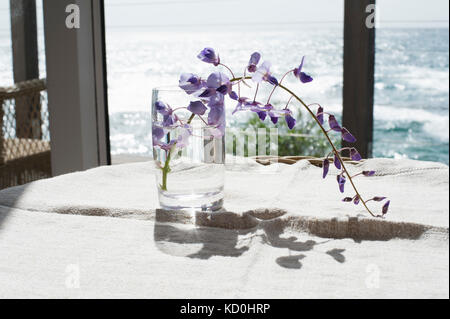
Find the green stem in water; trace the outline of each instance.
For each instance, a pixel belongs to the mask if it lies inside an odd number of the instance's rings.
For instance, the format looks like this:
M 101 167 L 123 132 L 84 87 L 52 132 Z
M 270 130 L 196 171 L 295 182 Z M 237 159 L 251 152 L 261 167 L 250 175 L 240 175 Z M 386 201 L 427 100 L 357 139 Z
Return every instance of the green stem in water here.
M 173 151 L 174 151 L 176 147 L 176 142 L 170 149 L 168 152 L 167 157 L 165 162 L 164 167 L 161 168 L 162 172 L 162 184 L 160 185 L 161 189 L 162 190 L 167 191 L 167 180 L 168 174 L 170 171 L 170 166 L 169 166 Z M 187 122 L 187 124 L 190 124 L 195 116 L 195 114 L 191 114 Z

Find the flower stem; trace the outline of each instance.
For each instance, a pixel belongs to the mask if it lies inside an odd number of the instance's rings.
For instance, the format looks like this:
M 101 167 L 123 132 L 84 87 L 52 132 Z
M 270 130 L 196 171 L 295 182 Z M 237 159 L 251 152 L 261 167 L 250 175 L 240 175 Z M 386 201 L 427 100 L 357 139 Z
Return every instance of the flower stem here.
M 374 217 L 382 217 L 379 215 L 375 215 L 368 207 L 360 194 L 357 189 L 352 179 L 352 177 L 349 173 L 337 149 L 334 144 L 331 140 L 326 129 L 323 126 L 312 111 L 305 102 L 289 89 L 280 83 L 278 86 L 293 96 L 296 100 L 300 102 L 313 118 L 319 126 L 333 150 L 333 153 L 336 155 L 340 162 L 343 170 L 347 176 L 356 194 L 360 199 L 368 213 Z M 235 78 L 230 81 L 238 81 L 243 78 Z
M 313 118 L 319 126 L 324 134 L 333 150 L 333 151 L 341 163 L 342 168 L 347 176 L 356 194 L 360 199 L 368 213 L 374 217 L 376 217 L 379 215 L 375 215 L 368 207 L 362 197 L 359 193 L 354 183 L 350 174 L 345 166 L 344 162 L 341 157 L 334 144 L 331 140 L 327 132 L 323 126 L 309 107 L 304 103 L 302 99 L 301 99 L 290 90 L 282 85 L 280 84 L 279 83 L 279 87 L 283 89 L 289 93 L 295 98 L 303 105 Z
M 176 142 L 170 149 L 168 152 L 164 166 L 161 168 L 162 172 L 162 183 L 160 186 L 162 191 L 167 191 L 167 180 L 168 174 L 170 171 L 170 166 L 169 166 L 172 154 L 172 153 L 176 147 Z M 191 114 L 187 122 L 187 124 L 190 124 L 192 121 L 195 115 L 196 114 Z

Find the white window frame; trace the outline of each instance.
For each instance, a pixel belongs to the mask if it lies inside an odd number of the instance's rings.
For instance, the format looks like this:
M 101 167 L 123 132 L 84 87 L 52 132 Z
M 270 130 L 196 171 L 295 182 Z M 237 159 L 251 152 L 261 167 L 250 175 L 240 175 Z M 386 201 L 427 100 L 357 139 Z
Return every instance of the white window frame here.
M 47 79 L 51 144 L 52 175 L 58 175 L 75 171 L 83 170 L 102 165 L 110 165 L 109 126 L 108 119 L 106 69 L 104 30 L 104 19 L 103 0 L 43 0 L 44 24 L 46 55 Z M 80 28 L 68 29 L 65 22 L 68 14 L 65 9 L 69 4 L 77 4 L 80 10 Z

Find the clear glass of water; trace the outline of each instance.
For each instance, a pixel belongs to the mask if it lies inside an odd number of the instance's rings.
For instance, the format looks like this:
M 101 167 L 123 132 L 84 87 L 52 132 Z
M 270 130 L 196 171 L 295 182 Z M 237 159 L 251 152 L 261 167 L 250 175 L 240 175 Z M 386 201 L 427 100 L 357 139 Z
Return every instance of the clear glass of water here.
M 181 125 L 189 123 L 190 127 L 190 134 L 185 146 L 181 148 L 164 149 L 157 145 L 153 145 L 153 156 L 156 167 L 156 185 L 158 189 L 159 201 L 161 208 L 171 210 L 215 211 L 222 208 L 224 193 L 225 157 L 225 146 L 224 135 L 218 137 L 215 133 L 217 129 L 207 125 L 209 107 L 203 117 L 196 116 L 192 117 L 192 113 L 185 109 L 191 101 L 195 101 L 194 97 L 175 87 L 162 87 L 153 89 L 152 102 L 152 126 L 156 126 L 163 121 L 163 115 L 156 111 L 155 102 L 161 101 L 170 106 L 171 110 L 176 110 L 175 114 L 179 120 L 177 125 L 164 129 L 163 143 L 169 143 L 187 132 Z

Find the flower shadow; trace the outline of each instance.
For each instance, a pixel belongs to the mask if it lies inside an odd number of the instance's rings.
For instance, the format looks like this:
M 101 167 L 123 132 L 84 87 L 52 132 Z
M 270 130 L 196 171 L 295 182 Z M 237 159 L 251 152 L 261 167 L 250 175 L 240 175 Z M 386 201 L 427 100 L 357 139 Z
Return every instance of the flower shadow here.
M 313 250 L 319 245 L 333 241 L 329 239 L 319 242 L 312 240 L 301 241 L 295 236 L 284 237 L 285 229 L 277 220 L 280 214 L 273 214 L 268 218 L 260 219 L 255 217 L 255 214 L 244 214 L 240 216 L 232 213 L 224 212 L 215 215 L 213 214 L 197 213 L 190 217 L 179 213 L 157 210 L 154 232 L 154 239 L 156 247 L 163 253 L 174 256 L 206 260 L 214 256 L 233 257 L 238 257 L 250 250 L 255 240 L 275 248 L 289 250 L 289 256 L 278 256 L 275 261 L 280 267 L 291 269 L 302 269 L 301 261 L 307 257 L 305 253 Z M 345 263 L 344 249 L 336 248 L 323 253 L 330 256 L 339 263 Z M 245 229 L 235 229 L 237 225 L 244 225 Z M 195 219 L 195 223 L 187 222 L 191 219 Z M 185 223 L 174 222 L 178 219 Z M 291 252 L 299 253 L 291 256 Z M 215 227 L 197 227 L 200 226 L 211 226 Z

